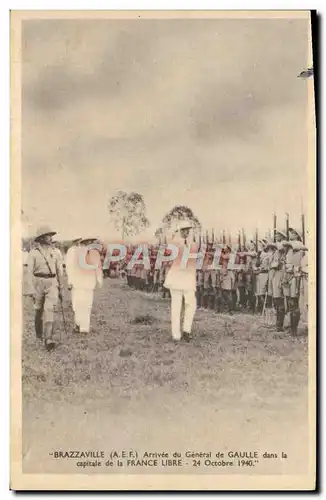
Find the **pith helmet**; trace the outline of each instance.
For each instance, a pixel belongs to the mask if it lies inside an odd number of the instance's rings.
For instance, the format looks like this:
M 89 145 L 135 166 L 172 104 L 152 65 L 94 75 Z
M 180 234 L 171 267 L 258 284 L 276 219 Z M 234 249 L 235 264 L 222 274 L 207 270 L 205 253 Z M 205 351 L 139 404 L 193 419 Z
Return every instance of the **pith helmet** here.
M 36 234 L 35 241 L 39 241 L 42 237 L 46 235 L 50 235 L 52 236 L 58 233 L 55 233 L 57 232 L 50 230 L 52 229 L 47 226 L 43 226 L 38 228 Z
M 289 230 L 289 232 L 291 232 L 295 233 L 300 240 L 301 241 L 302 241 L 302 237 L 300 232 L 294 228 L 290 227 Z
M 98 240 L 96 237 L 85 237 L 80 239 L 80 243 L 84 244 L 89 243 L 87 244 L 93 243 Z
M 275 229 L 275 235 L 278 234 L 280 234 L 285 240 L 287 237 L 286 233 L 282 230 L 278 229 Z
M 191 221 L 187 220 L 180 220 L 176 222 L 175 231 L 176 232 L 177 232 L 183 229 L 189 229 L 193 227 L 193 225 Z

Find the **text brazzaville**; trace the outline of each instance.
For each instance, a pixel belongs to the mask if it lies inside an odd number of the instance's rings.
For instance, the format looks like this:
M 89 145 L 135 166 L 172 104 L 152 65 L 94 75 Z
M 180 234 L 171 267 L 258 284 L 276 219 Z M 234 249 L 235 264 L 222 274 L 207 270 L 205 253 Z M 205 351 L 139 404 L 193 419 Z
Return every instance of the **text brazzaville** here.
M 189 262 L 196 260 L 196 269 L 199 270 L 203 268 L 206 252 L 206 245 L 202 245 L 200 251 L 196 252 L 192 252 L 190 247 L 185 245 L 181 247 L 173 244 L 160 245 L 155 260 L 155 269 L 159 271 L 164 263 L 171 263 L 178 258 L 178 264 L 180 269 L 186 269 Z M 134 250 L 126 266 L 126 270 L 130 270 L 137 265 L 143 265 L 146 270 L 152 269 L 148 244 L 139 244 Z M 122 244 L 108 244 L 106 248 L 102 269 L 109 269 L 111 263 L 117 263 L 125 260 L 127 256 L 127 247 Z M 214 252 L 212 263 L 205 267 L 209 270 L 216 270 L 225 267 L 220 264 L 222 255 L 224 250 L 224 246 L 218 244 Z M 80 252 L 78 263 L 83 270 L 92 270 L 96 268 L 98 264 L 90 264 L 86 262 L 86 252 Z M 227 268 L 234 270 L 242 268 L 238 263 L 236 265 L 237 251 L 230 250 Z M 103 246 L 99 244 L 95 243 L 87 246 L 87 250 L 97 249 L 102 255 L 103 251 Z

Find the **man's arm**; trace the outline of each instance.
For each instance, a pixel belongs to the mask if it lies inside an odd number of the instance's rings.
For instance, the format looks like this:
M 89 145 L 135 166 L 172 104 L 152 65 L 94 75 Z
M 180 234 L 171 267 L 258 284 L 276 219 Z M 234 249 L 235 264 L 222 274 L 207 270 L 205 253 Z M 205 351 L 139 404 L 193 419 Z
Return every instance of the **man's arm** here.
M 35 292 L 33 280 L 34 267 L 35 259 L 33 252 L 34 251 L 30 251 L 28 256 L 27 263 L 27 290 L 26 295 L 34 296 Z
M 57 280 L 58 282 L 59 293 L 60 297 L 62 297 L 63 287 L 63 264 L 62 260 L 58 254 L 56 254 L 55 264 Z
M 101 257 L 99 251 L 95 249 L 91 249 L 89 252 L 90 263 L 95 266 L 95 270 L 96 280 L 99 287 L 101 287 L 103 283 L 103 275 Z

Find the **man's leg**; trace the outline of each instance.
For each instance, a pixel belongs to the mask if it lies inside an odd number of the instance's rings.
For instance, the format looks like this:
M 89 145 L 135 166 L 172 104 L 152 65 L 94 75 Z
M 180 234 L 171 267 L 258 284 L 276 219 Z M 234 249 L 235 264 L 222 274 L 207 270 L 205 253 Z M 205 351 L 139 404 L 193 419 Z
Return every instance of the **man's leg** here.
M 181 315 L 182 301 L 183 295 L 181 291 L 177 290 L 171 290 L 171 314 L 172 336 L 173 340 L 180 340 L 181 338 L 180 323 Z
M 276 311 L 276 331 L 280 332 L 284 330 L 285 309 L 284 301 L 284 297 L 276 297 L 278 298 L 274 298 L 274 302 Z
M 90 322 L 93 299 L 94 289 L 87 289 L 85 290 L 81 290 L 80 297 L 80 333 L 89 333 L 90 329 Z
M 78 304 L 78 288 L 77 290 L 74 286 L 71 291 L 72 307 L 72 308 L 74 312 L 74 323 L 75 323 L 73 331 L 76 333 L 80 331 L 79 309 Z
M 183 326 L 184 338 L 187 340 L 191 339 L 190 338 L 191 330 L 195 313 L 196 311 L 196 301 L 195 292 L 193 291 L 186 291 L 188 292 L 184 292 L 184 302 L 185 306 Z
M 38 339 L 42 339 L 43 337 L 43 310 L 40 310 L 36 309 L 35 312 L 35 320 L 34 320 L 36 336 Z
M 43 338 L 43 314 L 45 297 L 43 283 L 42 279 L 36 278 L 35 281 L 35 297 L 34 308 L 35 312 L 34 323 L 35 328 L 36 338 L 41 339 Z
M 45 344 L 48 350 L 55 349 L 55 342 L 53 338 L 54 314 L 54 310 L 56 305 L 58 301 L 58 292 L 57 283 L 55 279 L 53 279 L 46 284 L 46 289 L 44 305 L 43 323 L 43 327 Z
M 291 297 L 289 300 L 290 319 L 290 323 L 291 333 L 294 336 L 298 335 L 297 334 L 298 326 L 300 320 L 299 299 L 296 297 Z

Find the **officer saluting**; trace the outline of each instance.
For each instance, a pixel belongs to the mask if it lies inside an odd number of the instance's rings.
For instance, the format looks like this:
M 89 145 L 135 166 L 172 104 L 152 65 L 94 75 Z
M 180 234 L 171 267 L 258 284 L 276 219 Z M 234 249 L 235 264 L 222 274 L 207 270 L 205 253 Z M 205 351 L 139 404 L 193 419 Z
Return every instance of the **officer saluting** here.
M 196 309 L 196 258 L 190 258 L 185 263 L 183 260 L 185 249 L 194 253 L 198 253 L 198 245 L 191 242 L 190 231 L 192 228 L 192 223 L 188 221 L 178 221 L 177 225 L 171 238 L 169 243 L 178 247 L 178 256 L 174 259 L 165 279 L 164 286 L 171 291 L 171 313 L 172 335 L 173 341 L 178 342 L 182 339 L 188 342 L 191 340 L 191 333 L 192 325 Z M 180 329 L 182 305 L 184 299 L 184 315 L 182 335 Z
M 45 345 L 48 350 L 55 349 L 55 343 L 53 337 L 54 309 L 57 303 L 58 298 L 62 299 L 63 281 L 63 276 L 62 261 L 57 252 L 54 251 L 52 245 L 52 237 L 57 233 L 46 227 L 42 227 L 37 230 L 37 235 L 35 239 L 36 246 L 30 251 L 28 259 L 28 290 L 27 295 L 33 298 L 35 311 L 35 325 L 36 337 L 40 339 L 44 338 Z

